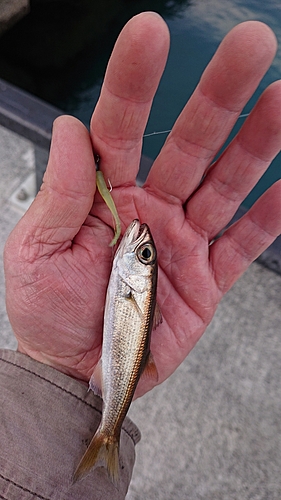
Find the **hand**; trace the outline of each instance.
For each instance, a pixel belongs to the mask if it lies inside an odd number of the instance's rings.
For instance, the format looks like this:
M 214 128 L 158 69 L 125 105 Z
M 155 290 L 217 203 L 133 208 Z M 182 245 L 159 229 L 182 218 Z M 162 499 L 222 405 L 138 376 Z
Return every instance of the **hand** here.
M 113 255 L 109 243 L 112 238 L 112 217 L 96 190 L 93 151 L 101 156 L 100 168 L 113 186 L 112 194 L 120 215 L 123 231 L 135 217 L 149 224 L 158 250 L 159 273 L 158 298 L 164 321 L 153 333 L 151 347 L 161 382 L 173 372 L 194 346 L 210 322 L 221 298 L 255 258 L 281 233 L 281 182 L 274 184 L 241 220 L 230 228 L 210 246 L 210 242 L 228 223 L 241 203 L 279 151 L 281 144 L 281 84 L 277 81 L 266 90 L 233 142 L 210 169 L 209 166 L 225 141 L 246 102 L 250 98 L 273 59 L 276 49 L 276 39 L 268 27 L 258 22 L 247 22 L 237 26 L 227 35 L 202 77 L 197 88 L 176 122 L 143 187 L 135 187 L 141 152 L 143 134 L 153 98 L 166 61 L 169 43 L 168 29 L 162 19 L 154 13 L 144 13 L 130 20 L 120 35 L 109 63 L 100 98 L 92 117 L 90 135 L 80 121 L 68 116 L 57 119 L 54 126 L 49 162 L 42 187 L 33 204 L 11 234 L 5 247 L 5 266 L 7 290 L 7 309 L 21 352 L 81 380 L 88 381 L 100 356 L 105 295 Z M 152 388 L 156 381 L 140 381 L 138 396 Z

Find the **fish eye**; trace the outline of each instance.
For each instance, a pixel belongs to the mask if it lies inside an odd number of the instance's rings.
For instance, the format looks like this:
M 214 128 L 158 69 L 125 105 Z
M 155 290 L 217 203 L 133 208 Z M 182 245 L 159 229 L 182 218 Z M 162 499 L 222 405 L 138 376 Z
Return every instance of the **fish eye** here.
M 143 263 L 145 264 L 149 264 L 153 262 L 154 261 L 156 257 L 156 253 L 155 249 L 152 244 L 148 243 L 147 243 L 143 245 L 137 250 L 137 255 L 139 260 Z

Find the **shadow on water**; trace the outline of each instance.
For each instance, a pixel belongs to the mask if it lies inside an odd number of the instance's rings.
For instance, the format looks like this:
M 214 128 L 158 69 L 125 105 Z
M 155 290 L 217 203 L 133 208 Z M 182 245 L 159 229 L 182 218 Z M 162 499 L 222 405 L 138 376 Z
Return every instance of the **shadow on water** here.
M 167 19 L 178 15 L 190 4 L 190 0 L 144 0 L 140 1 L 118 0 L 104 0 L 98 3 L 91 0 L 73 0 L 65 1 L 31 0 L 31 9 L 29 14 L 1 37 L 0 42 L 0 77 L 61 108 L 66 112 L 80 105 L 73 101 L 77 89 L 91 92 L 91 110 L 93 106 L 93 91 L 97 98 L 109 56 L 117 37 L 124 24 L 134 15 L 145 10 L 154 10 Z

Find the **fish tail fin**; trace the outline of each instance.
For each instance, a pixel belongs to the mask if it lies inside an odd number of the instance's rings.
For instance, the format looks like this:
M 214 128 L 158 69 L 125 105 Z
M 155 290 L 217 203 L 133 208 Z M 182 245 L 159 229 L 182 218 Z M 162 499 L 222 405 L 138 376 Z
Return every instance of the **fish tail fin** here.
M 111 439 L 111 440 L 106 446 L 106 452 L 104 457 L 109 474 L 113 482 L 116 484 L 119 478 L 119 439 L 118 441 L 115 437 Z
M 82 458 L 73 476 L 73 483 L 79 480 L 87 474 L 97 462 L 99 460 L 104 460 L 109 474 L 113 482 L 116 483 L 119 477 L 119 439 L 114 436 L 108 436 L 98 429 L 90 444 Z

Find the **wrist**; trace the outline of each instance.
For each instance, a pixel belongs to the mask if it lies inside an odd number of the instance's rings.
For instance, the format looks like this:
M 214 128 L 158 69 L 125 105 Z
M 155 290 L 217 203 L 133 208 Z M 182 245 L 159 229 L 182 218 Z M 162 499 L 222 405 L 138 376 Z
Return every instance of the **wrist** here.
M 78 374 L 77 370 L 72 370 L 64 365 L 56 362 L 48 356 L 44 354 L 39 351 L 36 351 L 25 348 L 22 344 L 18 343 L 17 352 L 21 353 L 38 362 L 44 365 L 51 367 L 59 372 L 64 374 L 88 387 L 88 380 Z

